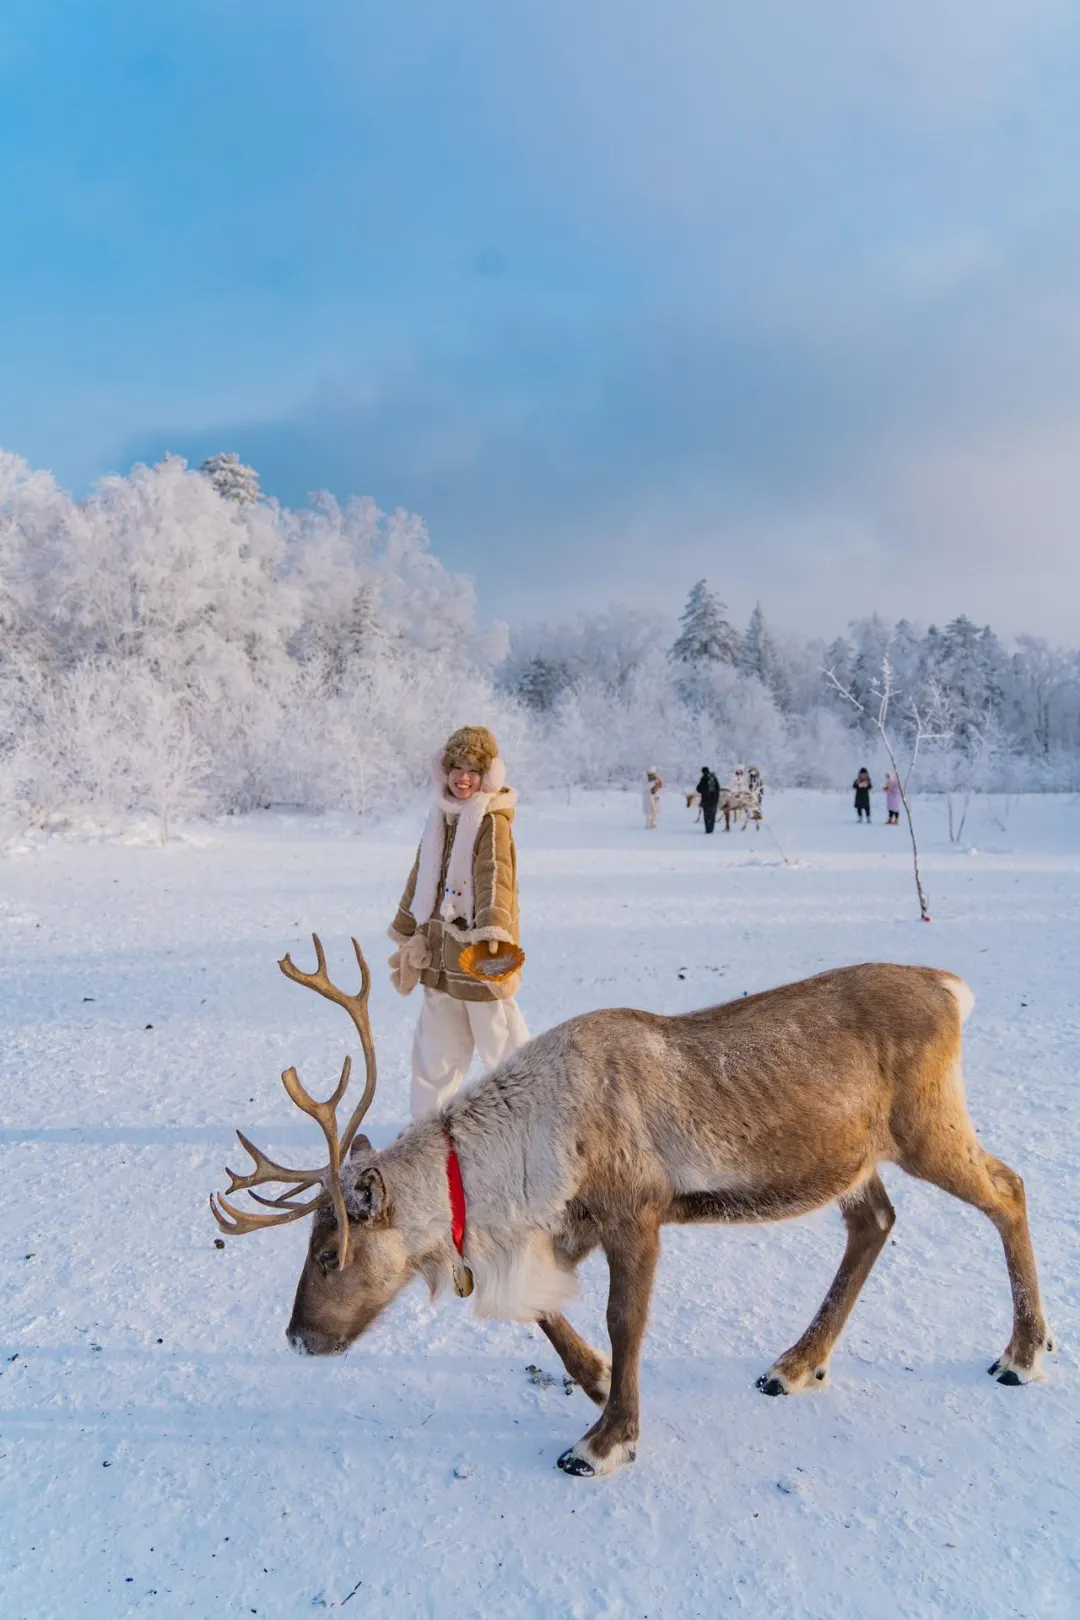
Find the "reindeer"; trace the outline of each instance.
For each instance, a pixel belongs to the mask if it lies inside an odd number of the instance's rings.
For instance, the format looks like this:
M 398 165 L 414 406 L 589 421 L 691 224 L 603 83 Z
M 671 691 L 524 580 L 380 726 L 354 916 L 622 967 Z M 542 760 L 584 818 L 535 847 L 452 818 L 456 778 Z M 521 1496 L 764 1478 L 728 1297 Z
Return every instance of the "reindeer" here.
M 340 1137 L 335 1113 L 349 1083 L 350 1059 L 330 1100 L 317 1103 L 289 1068 L 281 1078 L 293 1102 L 317 1121 L 327 1138 L 328 1165 L 304 1171 L 278 1166 L 238 1132 L 256 1167 L 249 1175 L 230 1174 L 228 1196 L 269 1182 L 286 1185 L 263 1215 L 211 1197 L 218 1225 L 233 1235 L 313 1215 L 308 1250 L 287 1330 L 289 1345 L 306 1354 L 342 1355 L 414 1276 L 474 1299 L 478 1313 L 539 1323 L 572 1377 L 602 1410 L 599 1420 L 557 1462 L 571 1476 L 603 1476 L 634 1459 L 639 1432 L 638 1365 L 664 1223 L 774 1222 L 838 1202 L 848 1236 L 835 1278 L 808 1329 L 756 1382 L 765 1395 L 795 1394 L 825 1385 L 838 1336 L 894 1224 L 895 1213 L 876 1166 L 888 1161 L 985 1212 L 1002 1238 L 1013 1299 L 1012 1338 L 988 1370 L 1004 1386 L 1039 1379 L 1042 1354 L 1052 1347 L 1041 1303 L 1021 1176 L 980 1147 L 965 1107 L 960 1029 L 974 1002 L 967 984 L 947 971 L 881 963 L 845 968 L 679 1017 L 615 1008 L 578 1016 L 540 1035 L 434 1116 L 413 1124 L 381 1153 L 356 1129 L 374 1096 L 376 1065 L 367 1009 L 370 977 L 358 943 L 361 993 L 348 995 L 330 983 L 320 939 L 314 937 L 317 971 L 305 974 L 286 956 L 279 966 L 288 977 L 347 1008 L 359 1036 L 368 1069 L 363 1095 Z M 610 1358 L 582 1339 L 562 1315 L 580 1261 L 599 1246 L 608 1260 Z
M 762 818 L 760 791 L 751 789 L 725 789 L 722 793 L 719 807 L 724 817 L 726 831 L 730 831 L 733 817 L 737 822 L 741 816 L 741 830 L 745 831 L 752 821 L 755 825 L 755 831 L 759 830 Z

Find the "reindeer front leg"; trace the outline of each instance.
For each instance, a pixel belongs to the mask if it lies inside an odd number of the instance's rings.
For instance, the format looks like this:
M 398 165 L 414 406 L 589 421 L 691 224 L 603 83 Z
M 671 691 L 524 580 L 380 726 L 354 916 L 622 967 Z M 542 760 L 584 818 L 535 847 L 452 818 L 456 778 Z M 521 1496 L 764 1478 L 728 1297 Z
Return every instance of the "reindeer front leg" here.
M 577 1443 L 558 1458 L 559 1468 L 575 1476 L 603 1476 L 634 1460 L 640 1420 L 638 1381 L 639 1358 L 659 1249 L 659 1223 L 654 1215 L 641 1215 L 606 1238 L 603 1244 L 609 1265 L 609 1292 L 607 1319 L 612 1352 L 611 1386 L 604 1412 L 596 1424 Z
M 596 1404 L 602 1407 L 606 1404 L 610 1392 L 611 1372 L 611 1360 L 580 1336 L 568 1321 L 561 1314 L 554 1313 L 539 1320 L 539 1325 L 557 1352 L 568 1374 Z
M 539 1325 L 557 1352 L 568 1374 L 598 1406 L 604 1407 L 610 1394 L 611 1374 L 611 1359 L 583 1339 L 562 1315 L 554 1312 L 539 1319 Z M 603 1241 L 601 1228 L 584 1207 L 577 1203 L 568 1208 L 565 1225 L 555 1239 L 555 1253 L 558 1263 L 571 1272 Z

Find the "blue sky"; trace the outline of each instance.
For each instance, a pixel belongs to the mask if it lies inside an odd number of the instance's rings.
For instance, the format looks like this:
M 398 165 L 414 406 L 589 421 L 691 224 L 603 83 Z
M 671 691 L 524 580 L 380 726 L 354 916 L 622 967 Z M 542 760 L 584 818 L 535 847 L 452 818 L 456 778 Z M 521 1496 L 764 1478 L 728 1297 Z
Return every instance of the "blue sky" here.
M 623 600 L 673 609 L 704 573 L 744 617 L 758 598 L 780 624 L 833 631 L 864 610 L 938 621 L 962 609 L 1003 627 L 1074 639 L 1080 570 L 1080 11 L 1071 0 L 822 0 L 729 4 L 727 0 L 396 0 L 189 0 L 183 7 L 109 1 L 8 0 L 0 21 L 0 175 L 5 243 L 0 265 L 0 440 L 77 490 L 134 460 L 235 448 L 286 502 L 322 486 L 420 510 L 443 559 L 476 574 L 483 609 L 513 618 L 555 615 Z

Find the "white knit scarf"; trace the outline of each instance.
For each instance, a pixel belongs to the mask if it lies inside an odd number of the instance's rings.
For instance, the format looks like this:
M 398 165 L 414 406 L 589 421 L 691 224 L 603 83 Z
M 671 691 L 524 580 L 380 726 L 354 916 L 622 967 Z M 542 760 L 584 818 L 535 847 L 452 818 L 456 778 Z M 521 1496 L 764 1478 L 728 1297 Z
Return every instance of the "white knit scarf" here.
M 452 846 L 445 887 L 439 908 L 439 916 L 447 923 L 461 917 L 470 930 L 474 922 L 474 903 L 472 879 L 473 856 L 482 821 L 497 794 L 480 792 L 466 801 L 460 801 L 440 791 L 430 812 L 421 840 L 418 870 L 412 909 L 417 926 L 428 922 L 435 912 L 448 824 L 451 818 L 457 818 L 459 823 Z

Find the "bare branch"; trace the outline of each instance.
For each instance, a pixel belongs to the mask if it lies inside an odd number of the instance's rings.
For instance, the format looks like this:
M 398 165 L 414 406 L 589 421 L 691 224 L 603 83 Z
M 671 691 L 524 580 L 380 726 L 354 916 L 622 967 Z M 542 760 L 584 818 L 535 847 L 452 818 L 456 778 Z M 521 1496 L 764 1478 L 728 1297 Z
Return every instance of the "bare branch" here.
M 913 744 L 906 777 L 901 773 L 888 724 L 889 710 L 896 693 L 891 660 L 887 653 L 882 657 L 880 682 L 875 682 L 873 687 L 878 699 L 877 713 L 873 714 L 861 699 L 838 679 L 834 670 L 826 667 L 822 672 L 832 688 L 862 714 L 872 721 L 882 740 L 895 775 L 911 838 L 914 874 L 922 921 L 931 921 L 926 895 L 922 884 L 916 835 L 907 790 L 921 743 L 934 735 L 924 728 L 917 707 L 912 703 L 911 708 L 916 724 Z

